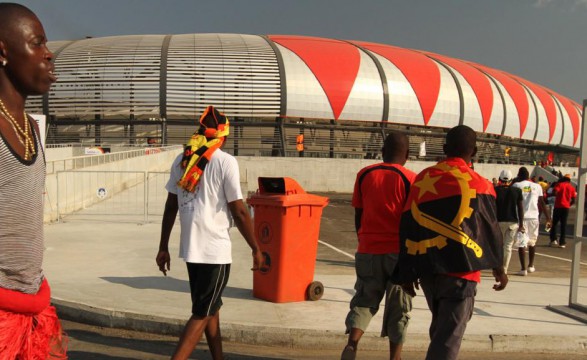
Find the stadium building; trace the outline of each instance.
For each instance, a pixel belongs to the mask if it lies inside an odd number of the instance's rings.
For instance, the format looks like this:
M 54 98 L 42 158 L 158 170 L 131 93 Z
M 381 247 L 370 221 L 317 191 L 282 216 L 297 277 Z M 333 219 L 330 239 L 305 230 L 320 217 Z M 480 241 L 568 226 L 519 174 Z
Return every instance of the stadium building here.
M 429 52 L 367 42 L 283 35 L 205 34 L 120 36 L 49 42 L 59 80 L 45 96 L 29 98 L 27 112 L 47 115 L 47 144 L 76 143 L 91 145 L 163 145 L 184 143 L 195 130 L 195 123 L 206 106 L 214 105 L 231 119 L 231 135 L 225 149 L 236 155 L 374 158 L 379 155 L 384 135 L 392 129 L 406 132 L 410 137 L 412 158 L 422 160 L 435 160 L 442 155 L 442 142 L 447 129 L 459 124 L 469 125 L 479 133 L 479 152 L 475 161 L 499 163 L 530 163 L 547 159 L 575 166 L 580 141 L 582 108 L 577 103 L 548 89 L 514 75 L 482 65 Z

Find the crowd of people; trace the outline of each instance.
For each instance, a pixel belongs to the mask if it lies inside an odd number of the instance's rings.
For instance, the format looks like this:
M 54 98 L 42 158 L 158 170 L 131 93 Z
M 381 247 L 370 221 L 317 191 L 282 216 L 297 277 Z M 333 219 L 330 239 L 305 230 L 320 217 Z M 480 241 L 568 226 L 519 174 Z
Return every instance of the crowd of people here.
M 538 237 L 538 230 L 541 218 L 545 219 L 544 229 L 549 235 L 550 240 L 549 247 L 566 248 L 566 231 L 570 208 L 575 204 L 577 193 L 575 186 L 571 183 L 571 174 L 556 173 L 558 180 L 549 183 L 541 176 L 530 177 L 527 167 L 521 167 L 515 179 L 509 170 L 502 171 L 498 179 L 494 179 L 494 184 L 497 196 L 498 206 L 498 212 L 504 240 L 504 266 L 507 271 L 511 255 L 512 247 L 517 247 L 520 260 L 521 270 L 515 274 L 525 276 L 536 271 L 534 264 L 535 254 L 535 247 Z M 526 267 L 526 250 L 528 250 L 528 262 Z

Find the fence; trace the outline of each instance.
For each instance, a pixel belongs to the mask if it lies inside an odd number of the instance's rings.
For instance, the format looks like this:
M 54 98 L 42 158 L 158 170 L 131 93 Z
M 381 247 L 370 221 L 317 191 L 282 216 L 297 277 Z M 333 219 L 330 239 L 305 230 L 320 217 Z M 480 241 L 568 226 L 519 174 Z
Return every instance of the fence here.
M 76 215 L 110 217 L 123 216 L 130 216 L 147 223 L 149 215 L 162 215 L 167 193 L 165 186 L 169 177 L 169 172 L 129 171 L 95 171 L 83 170 L 71 171 L 67 170 L 57 172 L 57 217 L 59 221 L 66 216 Z
M 46 166 L 46 173 L 49 174 L 71 170 L 81 169 L 93 166 L 105 164 L 137 157 L 147 155 L 149 155 L 166 151 L 174 151 L 182 148 L 181 144 L 172 146 L 162 147 L 150 147 L 127 151 L 124 151 L 99 155 L 90 155 L 73 157 L 65 159 L 51 161 L 47 161 Z
M 332 158 L 371 159 L 381 156 L 381 148 L 386 134 L 393 130 L 405 132 L 410 138 L 410 154 L 412 159 L 434 161 L 444 156 L 443 147 L 445 130 L 387 123 L 344 122 L 331 123 L 327 121 L 313 119 L 284 119 L 272 121 L 261 121 L 253 119 L 236 118 L 231 123 L 231 133 L 224 146 L 224 150 L 236 156 L 309 157 Z M 150 140 L 165 145 L 172 144 L 184 144 L 196 129 L 192 122 L 170 121 L 165 125 L 155 122 L 139 122 L 132 126 L 132 132 L 128 128 L 128 121 L 117 123 L 113 120 L 81 123 L 73 122 L 68 125 L 54 125 L 47 139 L 48 144 L 74 141 L 103 146 L 125 146 L 148 145 Z M 575 149 L 536 143 L 532 141 L 478 133 L 478 153 L 474 162 L 529 164 L 546 160 L 550 151 L 555 154 L 554 162 L 559 165 L 562 161 L 572 166 L 576 165 L 577 153 Z M 296 138 L 304 134 L 303 153 L 298 152 Z M 420 146 L 425 142 L 426 155 L 420 154 Z M 75 134 L 76 138 L 72 139 L 70 134 Z

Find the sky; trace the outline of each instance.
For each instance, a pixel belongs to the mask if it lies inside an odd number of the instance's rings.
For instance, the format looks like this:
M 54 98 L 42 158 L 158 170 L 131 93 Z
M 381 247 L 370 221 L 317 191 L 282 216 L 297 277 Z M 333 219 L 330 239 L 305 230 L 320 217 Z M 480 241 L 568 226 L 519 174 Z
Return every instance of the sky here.
M 581 104 L 587 97 L 587 0 L 159 0 L 33 0 L 17 1 L 35 12 L 43 24 L 49 40 L 70 40 L 93 37 L 140 34 L 229 33 L 268 35 L 273 34 L 302 35 L 339 39 L 367 41 L 433 52 L 456 58 L 475 62 L 514 74 L 550 89 Z

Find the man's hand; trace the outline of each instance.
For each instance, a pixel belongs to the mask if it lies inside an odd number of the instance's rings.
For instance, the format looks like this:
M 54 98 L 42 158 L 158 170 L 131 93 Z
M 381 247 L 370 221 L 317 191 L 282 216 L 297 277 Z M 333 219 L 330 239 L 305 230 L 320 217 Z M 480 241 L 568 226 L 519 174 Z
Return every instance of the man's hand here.
M 253 271 L 261 270 L 265 270 L 266 266 L 264 257 L 262 253 L 258 248 L 257 250 L 252 252 L 253 260 L 253 267 L 250 269 Z
M 160 271 L 166 276 L 166 272 L 171 270 L 170 269 L 170 256 L 168 251 L 159 251 L 156 257 L 156 262 L 158 266 Z
M 504 290 L 508 282 L 508 277 L 503 268 L 504 267 L 499 267 L 501 268 L 494 268 L 493 271 L 493 275 L 495 279 L 496 283 L 493 287 L 494 290 L 499 291 Z
M 419 290 L 419 281 L 417 280 L 409 283 L 403 284 L 401 286 L 404 291 L 411 296 L 415 298 L 416 294 L 415 290 Z

